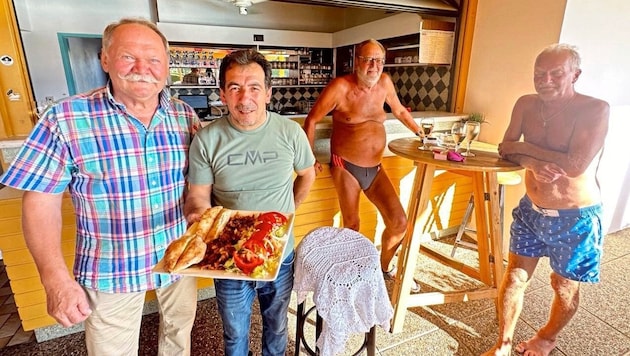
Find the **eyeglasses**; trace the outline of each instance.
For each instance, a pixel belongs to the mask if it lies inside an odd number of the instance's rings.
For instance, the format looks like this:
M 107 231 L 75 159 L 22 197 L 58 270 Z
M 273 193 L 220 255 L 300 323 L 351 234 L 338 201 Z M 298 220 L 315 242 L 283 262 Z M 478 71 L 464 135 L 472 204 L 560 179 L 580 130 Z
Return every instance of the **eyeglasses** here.
M 358 56 L 358 57 L 361 61 L 363 64 L 374 63 L 377 65 L 383 65 L 385 62 L 385 58 L 366 57 L 362 56 Z

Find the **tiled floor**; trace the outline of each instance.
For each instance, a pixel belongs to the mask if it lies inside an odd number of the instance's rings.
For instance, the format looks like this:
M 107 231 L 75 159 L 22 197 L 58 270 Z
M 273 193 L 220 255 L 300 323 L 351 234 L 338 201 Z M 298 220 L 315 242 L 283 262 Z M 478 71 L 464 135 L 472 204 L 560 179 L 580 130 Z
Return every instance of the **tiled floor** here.
M 630 275 L 627 270 L 630 265 L 630 229 L 606 236 L 602 269 L 603 283 L 596 285 L 583 285 L 579 311 L 560 336 L 557 347 L 552 351 L 551 356 L 569 355 L 590 356 L 616 355 L 630 356 Z M 497 335 L 497 324 L 493 301 L 483 300 L 410 309 L 405 319 L 404 331 L 394 335 L 377 328 L 377 355 L 391 356 L 406 355 L 478 355 L 493 344 Z M 552 294 L 548 283 L 549 269 L 547 260 L 542 260 L 526 295 L 523 312 L 517 326 L 516 341 L 530 338 L 546 319 Z M 193 344 L 192 355 L 223 355 L 222 347 L 221 326 L 214 297 L 199 302 L 196 323 L 192 334 Z M 39 343 L 32 341 L 0 349 L 0 355 L 86 355 L 82 332 Z M 459 288 L 475 284 L 465 276 L 448 270 L 420 256 L 416 276 L 421 282 L 423 290 Z M 140 355 L 157 355 L 156 333 L 157 314 L 144 316 L 141 335 Z M 252 321 L 252 349 L 255 355 L 260 355 L 260 319 L 255 316 Z M 295 348 L 295 301 L 292 301 L 289 317 L 291 332 L 287 355 L 293 355 Z M 434 242 L 435 246 L 450 252 L 452 238 Z M 346 355 L 350 355 L 353 348 L 359 341 L 358 335 L 350 340 Z M 472 252 L 462 248 L 456 253 L 464 259 L 471 258 Z M 11 302 L 4 289 L 0 289 L 4 305 Z M 11 316 L 0 315 L 0 321 L 9 326 Z M 3 326 L 1 340 L 10 339 Z

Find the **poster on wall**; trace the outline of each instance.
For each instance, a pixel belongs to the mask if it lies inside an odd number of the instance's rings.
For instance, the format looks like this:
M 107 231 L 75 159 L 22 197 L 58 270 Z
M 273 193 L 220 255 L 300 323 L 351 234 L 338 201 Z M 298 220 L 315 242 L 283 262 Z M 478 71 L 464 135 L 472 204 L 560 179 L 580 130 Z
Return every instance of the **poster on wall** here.
M 431 30 L 421 30 L 420 35 L 420 63 L 445 64 L 451 64 L 452 60 L 455 35 L 453 31 Z

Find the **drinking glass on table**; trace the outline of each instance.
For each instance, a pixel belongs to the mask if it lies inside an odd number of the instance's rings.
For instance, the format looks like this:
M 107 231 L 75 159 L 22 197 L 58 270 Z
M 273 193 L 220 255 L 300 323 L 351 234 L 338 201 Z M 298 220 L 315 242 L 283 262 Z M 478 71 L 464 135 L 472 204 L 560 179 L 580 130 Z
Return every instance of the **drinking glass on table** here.
M 458 152 L 461 143 L 462 143 L 466 136 L 464 129 L 464 123 L 459 121 L 455 122 L 454 122 L 451 128 L 451 134 L 452 138 L 455 143 L 455 152 Z
M 422 118 L 421 121 L 420 125 L 422 130 L 423 135 L 422 137 L 423 145 L 419 148 L 423 150 L 429 150 L 431 149 L 427 146 L 427 142 L 426 138 L 432 133 L 434 126 L 434 119 L 432 118 Z
M 464 126 L 464 130 L 466 135 L 467 143 L 467 151 L 462 153 L 463 156 L 469 157 L 473 157 L 476 155 L 470 151 L 470 147 L 473 140 L 476 139 L 480 131 L 480 123 L 475 121 L 467 121 Z

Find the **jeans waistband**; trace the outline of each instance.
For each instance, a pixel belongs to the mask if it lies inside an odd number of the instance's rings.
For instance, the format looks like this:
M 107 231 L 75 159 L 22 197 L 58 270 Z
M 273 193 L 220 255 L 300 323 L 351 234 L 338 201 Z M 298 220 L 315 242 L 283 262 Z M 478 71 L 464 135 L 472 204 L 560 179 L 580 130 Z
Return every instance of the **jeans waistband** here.
M 531 206 L 533 210 L 539 213 L 544 216 L 549 217 L 570 217 L 581 216 L 587 213 L 598 213 L 601 209 L 601 205 L 599 204 L 586 207 L 570 209 L 553 209 L 543 208 L 536 205 L 526 196 L 524 198 Z

